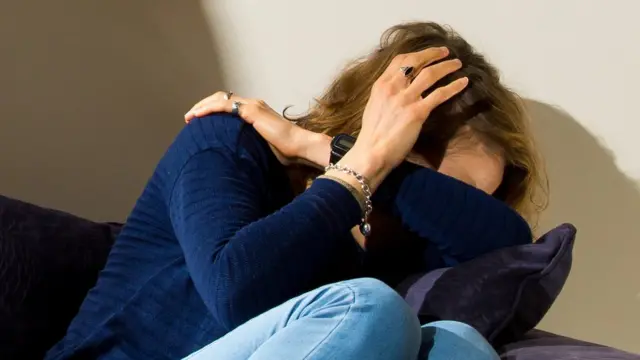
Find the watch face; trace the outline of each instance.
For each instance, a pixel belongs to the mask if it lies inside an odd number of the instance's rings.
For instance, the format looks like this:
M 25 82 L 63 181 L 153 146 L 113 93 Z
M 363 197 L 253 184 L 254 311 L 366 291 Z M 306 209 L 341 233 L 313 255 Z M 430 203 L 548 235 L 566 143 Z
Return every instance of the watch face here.
M 354 145 L 355 141 L 355 139 L 351 137 L 343 136 L 345 137 L 340 137 L 338 140 L 338 145 L 342 148 L 350 149 Z
M 335 136 L 331 144 L 331 154 L 330 159 L 331 163 L 336 163 L 352 148 L 355 143 L 355 138 L 347 134 L 340 134 Z

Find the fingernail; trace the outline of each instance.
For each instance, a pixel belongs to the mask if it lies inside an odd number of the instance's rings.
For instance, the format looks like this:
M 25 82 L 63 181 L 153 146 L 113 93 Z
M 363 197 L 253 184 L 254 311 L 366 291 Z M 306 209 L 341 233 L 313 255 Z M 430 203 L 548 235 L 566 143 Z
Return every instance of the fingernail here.
M 461 84 L 464 85 L 468 84 L 469 80 L 468 77 L 464 77 L 460 79 Z
M 448 54 L 449 50 L 447 47 L 440 47 L 440 51 L 444 54 Z

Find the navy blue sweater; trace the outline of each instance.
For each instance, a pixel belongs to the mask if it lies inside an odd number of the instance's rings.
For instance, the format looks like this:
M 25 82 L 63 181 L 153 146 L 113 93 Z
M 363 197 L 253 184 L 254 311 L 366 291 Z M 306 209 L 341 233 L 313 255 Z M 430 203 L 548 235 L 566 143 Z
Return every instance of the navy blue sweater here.
M 96 285 L 89 293 L 63 339 L 48 352 L 47 359 L 174 359 L 183 357 L 217 339 L 249 319 L 297 295 L 323 284 L 368 274 L 364 255 L 350 236 L 350 229 L 360 221 L 360 207 L 348 190 L 331 180 L 319 179 L 305 192 L 294 198 L 285 170 L 264 141 L 252 128 L 233 116 L 222 114 L 194 120 L 182 131 L 163 157 L 136 204 L 112 250 Z M 426 169 L 409 173 L 392 193 L 392 206 L 407 227 L 429 244 L 418 266 L 406 271 L 424 271 L 465 260 L 497 248 L 529 242 L 532 234 L 523 219 L 499 201 L 456 180 Z M 375 266 L 384 275 L 379 258 Z

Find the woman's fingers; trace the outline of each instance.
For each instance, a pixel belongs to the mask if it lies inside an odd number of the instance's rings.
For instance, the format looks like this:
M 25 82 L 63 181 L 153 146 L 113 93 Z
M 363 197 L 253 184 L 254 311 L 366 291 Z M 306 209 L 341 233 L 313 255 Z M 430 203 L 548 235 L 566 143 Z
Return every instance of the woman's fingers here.
M 194 118 L 203 116 L 219 112 L 232 112 L 233 103 L 237 101 L 243 104 L 240 108 L 240 112 L 242 113 L 242 106 L 246 105 L 248 101 L 245 99 L 238 96 L 234 95 L 231 99 L 227 100 L 223 97 L 212 96 L 202 101 L 192 108 L 185 116 L 185 122 L 188 123 Z
M 197 103 L 185 114 L 184 118 L 187 123 L 191 121 L 195 116 L 203 116 L 201 115 L 195 115 L 194 110 L 203 108 L 204 107 L 209 106 L 213 103 L 221 100 L 225 100 L 227 96 L 227 92 L 218 91 L 212 95 L 205 98 Z M 234 99 L 238 98 L 234 96 Z M 206 115 L 206 113 L 202 115 Z
M 406 54 L 403 54 L 396 56 L 387 69 L 385 77 L 406 81 L 413 78 L 417 69 L 427 66 L 432 63 L 448 56 L 449 50 L 445 47 L 435 47 L 431 48 L 428 48 L 418 52 Z M 407 74 L 401 69 L 405 67 L 412 67 L 414 72 Z
M 423 68 L 415 78 L 411 84 L 407 89 L 407 95 L 412 98 L 418 99 L 424 91 L 430 88 L 438 81 L 447 75 L 459 70 L 462 66 L 462 62 L 458 59 L 453 59 L 438 63 L 434 65 Z
M 227 103 L 232 102 L 222 99 L 208 99 L 202 102 L 192 108 L 185 116 L 185 122 L 188 123 L 195 118 L 218 112 L 224 112 L 227 107 Z
M 452 82 L 445 86 L 436 89 L 418 103 L 418 106 L 421 112 L 426 115 L 422 118 L 424 122 L 431 111 L 463 90 L 467 85 L 469 81 L 467 77 L 463 77 Z
M 434 48 L 428 48 L 416 53 L 416 55 L 420 60 L 419 66 L 422 67 L 427 66 L 434 62 L 444 58 L 449 55 L 449 49 L 446 47 L 436 47 Z

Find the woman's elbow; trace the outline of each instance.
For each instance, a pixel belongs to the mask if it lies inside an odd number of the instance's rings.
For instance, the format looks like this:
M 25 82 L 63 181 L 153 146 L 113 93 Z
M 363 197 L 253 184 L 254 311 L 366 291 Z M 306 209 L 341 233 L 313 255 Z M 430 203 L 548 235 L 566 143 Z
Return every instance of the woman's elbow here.
M 215 292 L 214 296 L 210 298 L 211 300 L 206 304 L 215 320 L 227 331 L 231 331 L 256 315 L 252 315 L 251 300 L 256 301 L 245 295 L 246 291 L 242 290 L 237 284 L 232 284 L 229 278 L 229 281 L 221 280 L 214 286 Z

